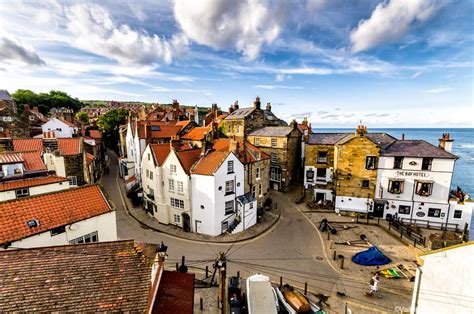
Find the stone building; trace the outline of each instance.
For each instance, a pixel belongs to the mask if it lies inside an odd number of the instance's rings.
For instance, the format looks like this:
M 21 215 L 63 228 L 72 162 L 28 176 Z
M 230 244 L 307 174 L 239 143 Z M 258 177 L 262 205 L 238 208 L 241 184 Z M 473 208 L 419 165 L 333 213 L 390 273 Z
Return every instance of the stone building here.
M 259 148 L 265 153 L 270 156 L 270 188 L 277 190 L 281 190 L 286 191 L 290 183 L 295 180 L 300 162 L 301 146 L 301 133 L 297 127 L 296 121 L 293 121 L 288 127 L 280 126 L 270 126 L 259 128 L 251 132 L 247 138 L 248 142 Z

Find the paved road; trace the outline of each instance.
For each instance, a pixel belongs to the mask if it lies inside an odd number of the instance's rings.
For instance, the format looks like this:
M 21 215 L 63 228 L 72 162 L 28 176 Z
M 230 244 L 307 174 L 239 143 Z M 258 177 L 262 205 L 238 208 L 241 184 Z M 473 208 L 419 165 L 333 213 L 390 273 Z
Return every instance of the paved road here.
M 328 263 L 324 256 L 322 245 L 318 233 L 304 215 L 298 211 L 285 194 L 276 193 L 273 198 L 277 203 L 282 212 L 280 221 L 269 231 L 261 236 L 243 243 L 229 244 L 209 244 L 193 242 L 177 238 L 150 230 L 145 229 L 136 221 L 126 213 L 119 191 L 118 167 L 116 154 L 109 154 L 110 162 L 110 173 L 102 177 L 102 185 L 116 207 L 118 235 L 120 239 L 133 239 L 158 244 L 161 240 L 169 247 L 168 252 L 169 258 L 167 263 L 170 268 L 184 255 L 190 266 L 203 267 L 211 265 L 216 256 L 216 252 L 229 250 L 228 257 L 228 275 L 234 275 L 238 269 L 243 277 L 260 272 L 271 277 L 275 282 L 279 281 L 279 276 L 283 276 L 284 280 L 301 287 L 308 281 L 308 289 L 315 292 L 329 294 L 339 280 L 339 275 Z M 190 268 L 198 273 L 199 269 Z

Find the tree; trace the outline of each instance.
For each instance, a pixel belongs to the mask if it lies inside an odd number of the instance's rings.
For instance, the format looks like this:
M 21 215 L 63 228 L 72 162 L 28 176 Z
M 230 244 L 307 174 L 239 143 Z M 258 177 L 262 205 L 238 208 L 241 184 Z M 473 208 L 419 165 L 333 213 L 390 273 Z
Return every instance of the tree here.
M 77 119 L 83 123 L 83 124 L 88 125 L 89 123 L 89 117 L 87 113 L 81 111 L 76 114 L 76 119 Z
M 103 115 L 99 116 L 98 121 L 97 119 L 97 124 L 100 128 L 106 132 L 113 132 L 118 131 L 119 126 L 125 123 L 126 120 L 128 116 L 128 110 L 126 109 L 114 109 L 109 111 Z
M 59 108 L 63 107 L 73 109 L 71 110 L 78 111 L 82 107 L 82 103 L 77 99 L 70 96 L 66 93 L 61 91 L 57 91 L 53 90 L 48 93 L 40 93 L 38 94 L 32 91 L 19 89 L 14 93 L 12 95 L 18 105 L 18 110 L 20 113 L 23 111 L 24 105 L 30 105 L 30 107 L 37 106 L 40 112 L 44 114 L 47 114 L 51 108 Z

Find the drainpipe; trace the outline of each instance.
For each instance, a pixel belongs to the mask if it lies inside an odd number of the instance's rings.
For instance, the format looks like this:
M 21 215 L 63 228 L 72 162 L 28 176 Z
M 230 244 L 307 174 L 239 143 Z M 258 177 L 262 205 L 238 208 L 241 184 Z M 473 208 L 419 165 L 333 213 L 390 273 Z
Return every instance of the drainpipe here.
M 414 203 L 414 196 L 416 188 L 417 182 L 418 181 L 414 180 L 414 184 L 412 194 L 412 208 L 410 216 L 410 224 L 411 226 L 413 215 L 414 210 L 415 212 Z
M 411 314 L 415 314 L 418 303 L 419 295 L 420 291 L 420 287 L 422 272 L 421 268 L 418 264 L 417 267 L 413 293 L 411 306 L 410 311 Z

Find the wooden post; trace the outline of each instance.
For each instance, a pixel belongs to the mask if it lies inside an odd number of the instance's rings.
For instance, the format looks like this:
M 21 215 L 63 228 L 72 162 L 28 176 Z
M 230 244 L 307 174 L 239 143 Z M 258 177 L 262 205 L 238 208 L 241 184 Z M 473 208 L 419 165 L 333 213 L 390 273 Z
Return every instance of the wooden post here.
M 203 311 L 203 300 L 201 296 L 200 301 L 200 310 Z
M 279 286 L 281 289 L 283 281 L 282 276 L 281 275 L 280 278 L 280 282 Z
M 226 284 L 225 286 L 226 278 L 226 268 L 225 253 L 223 252 L 219 252 L 219 257 L 217 263 L 218 270 L 219 274 L 219 279 L 218 300 L 218 313 L 221 314 L 227 314 L 226 309 L 226 303 L 227 301 L 225 295 Z
M 179 264 L 177 261 L 176 266 L 176 272 L 178 272 L 179 268 Z
M 340 269 L 344 269 L 344 256 L 343 255 L 339 255 L 340 261 L 341 259 Z
M 392 224 L 390 219 L 389 222 L 389 232 L 391 229 L 391 224 Z
M 416 237 L 414 240 L 414 247 L 416 247 L 417 241 Z
M 329 229 L 328 228 L 327 236 L 327 240 L 330 240 L 330 234 L 331 234 Z
M 305 296 L 307 293 L 307 286 L 308 286 L 307 282 L 305 282 L 304 291 Z
M 240 278 L 240 271 L 237 271 L 237 277 Z
M 205 271 L 205 278 L 208 278 L 209 277 L 208 270 L 209 272 L 208 266 L 206 266 Z
M 336 260 L 336 250 L 334 250 L 333 256 L 333 260 Z

